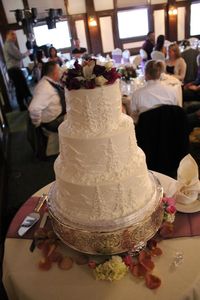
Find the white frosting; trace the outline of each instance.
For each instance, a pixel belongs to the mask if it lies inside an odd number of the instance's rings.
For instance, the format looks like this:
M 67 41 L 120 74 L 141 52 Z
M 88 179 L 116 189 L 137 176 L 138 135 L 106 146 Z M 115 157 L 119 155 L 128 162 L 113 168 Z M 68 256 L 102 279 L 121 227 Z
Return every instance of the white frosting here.
M 113 85 L 109 85 L 100 87 L 96 87 L 95 89 L 86 89 L 74 90 L 68 91 L 67 88 L 65 93 L 67 104 L 67 121 L 65 125 L 66 133 L 72 136 L 81 136 L 79 137 L 95 136 L 101 134 L 106 134 L 114 129 L 118 128 L 121 115 L 121 94 L 118 80 Z
M 109 86 L 105 86 L 91 90 L 80 90 L 67 92 L 68 109 L 67 120 L 63 122 L 59 128 L 60 150 L 60 154 L 55 163 L 56 185 L 56 195 L 54 199 L 53 208 L 56 214 L 60 219 L 84 225 L 97 225 L 103 222 L 111 222 L 131 215 L 138 212 L 147 205 L 151 205 L 151 199 L 154 199 L 155 190 L 149 177 L 144 154 L 142 150 L 137 146 L 133 122 L 131 118 L 121 113 L 121 95 L 119 91 L 119 83 L 118 82 Z

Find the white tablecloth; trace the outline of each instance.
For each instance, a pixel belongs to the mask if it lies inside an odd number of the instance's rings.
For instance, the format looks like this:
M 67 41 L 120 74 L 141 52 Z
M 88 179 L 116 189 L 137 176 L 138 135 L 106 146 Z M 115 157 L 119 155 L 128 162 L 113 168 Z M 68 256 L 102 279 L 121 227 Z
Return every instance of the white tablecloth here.
M 3 263 L 3 283 L 8 294 L 9 300 L 63 300 L 67 299 L 72 300 L 84 300 L 88 299 L 97 300 L 130 300 L 134 299 L 141 300 L 145 299 L 152 300 L 158 299 L 161 300 L 195 300 L 200 299 L 200 262 L 199 258 L 200 248 L 200 237 L 195 237 L 191 238 L 181 238 L 162 241 L 159 246 L 163 251 L 163 256 L 154 258 L 155 266 L 153 273 L 161 278 L 162 282 L 161 287 L 156 290 L 150 290 L 145 287 L 144 280 L 133 277 L 129 272 L 121 281 L 111 282 L 97 281 L 93 278 L 92 271 L 86 266 L 74 265 L 72 269 L 68 271 L 61 271 L 55 264 L 50 271 L 39 271 L 37 264 L 42 254 L 37 248 L 32 254 L 29 249 L 31 241 L 27 240 L 7 238 L 5 242 L 5 253 Z M 170 268 L 174 256 L 177 251 L 183 252 L 184 259 L 181 265 L 174 270 Z M 166 192 L 173 187 L 174 180 L 161 174 L 157 174 Z M 35 194 L 40 196 L 42 192 L 48 192 L 49 185 Z M 64 245 L 63 250 L 66 254 L 70 254 L 71 250 Z

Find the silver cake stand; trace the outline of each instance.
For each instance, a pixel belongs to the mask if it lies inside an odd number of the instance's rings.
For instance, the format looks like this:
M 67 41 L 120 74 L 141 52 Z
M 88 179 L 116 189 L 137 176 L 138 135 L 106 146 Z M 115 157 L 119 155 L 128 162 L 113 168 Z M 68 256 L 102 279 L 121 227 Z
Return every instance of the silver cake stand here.
M 62 219 L 56 215 L 56 212 L 54 208 L 55 192 L 56 187 L 54 182 L 51 188 L 48 197 L 48 207 L 53 229 L 57 235 L 65 244 L 74 249 L 83 253 L 95 255 L 108 255 L 117 254 L 125 252 L 137 252 L 142 246 L 146 245 L 146 242 L 154 236 L 162 224 L 164 211 L 162 203 L 163 189 L 158 179 L 150 171 L 150 176 L 152 181 L 155 186 L 155 199 L 154 204 L 150 209 L 144 210 L 146 212 L 141 214 L 139 218 L 132 215 L 120 220 L 120 226 L 109 226 L 88 227 L 84 225 L 72 223 L 66 219 Z

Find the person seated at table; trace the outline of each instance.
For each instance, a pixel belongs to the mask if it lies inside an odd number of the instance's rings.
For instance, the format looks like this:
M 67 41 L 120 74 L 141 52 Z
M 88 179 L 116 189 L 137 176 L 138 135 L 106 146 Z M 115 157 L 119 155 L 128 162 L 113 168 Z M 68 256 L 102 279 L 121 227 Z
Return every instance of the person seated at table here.
M 166 53 L 166 48 L 164 47 L 165 37 L 164 35 L 159 35 L 157 38 L 156 44 L 151 54 L 151 58 L 154 60 L 160 60 L 165 61 Z
M 36 83 L 42 78 L 43 74 L 43 70 L 45 62 L 45 55 L 43 50 L 42 49 L 38 49 L 36 52 L 36 57 L 34 63 L 34 67 L 32 73 Z
M 87 52 L 87 49 L 80 46 L 80 40 L 77 38 L 76 38 L 73 40 L 74 46 L 75 47 L 72 51 L 72 57 L 76 58 L 80 58 L 81 57 Z
M 176 43 L 174 43 L 170 45 L 168 49 L 168 58 L 166 61 L 166 73 L 167 73 L 171 75 L 183 82 L 185 77 L 186 71 L 187 66 L 184 60 L 181 56 L 180 52 L 179 47 Z
M 200 53 L 197 57 L 197 62 L 198 68 L 196 80 L 192 82 L 185 84 L 183 90 L 183 100 L 184 102 L 195 101 L 200 101 Z
M 44 67 L 44 75 L 35 88 L 33 98 L 28 109 L 33 124 L 37 127 L 41 125 L 47 129 L 54 132 L 58 132 L 58 127 L 64 119 L 66 112 L 66 104 L 65 100 L 64 89 L 60 86 L 59 82 L 60 76 L 59 67 L 57 63 L 53 61 L 46 63 Z
M 162 72 L 164 68 L 163 62 L 159 61 L 151 60 L 146 63 L 145 68 L 145 75 L 146 85 L 143 87 L 135 91 L 132 96 L 131 106 L 132 114 L 135 123 L 136 123 L 140 114 L 141 113 L 148 110 L 164 104 L 173 105 L 177 105 L 177 100 L 176 91 L 170 86 L 164 85 L 166 84 L 161 83 L 160 78 Z
M 52 47 L 49 48 L 49 57 L 48 61 L 52 61 L 56 62 L 59 66 L 62 66 L 63 65 L 63 61 L 57 54 L 57 50 L 56 48 L 52 46 Z
M 181 54 L 182 57 L 185 61 L 187 66 L 186 73 L 184 80 L 184 84 L 194 81 L 195 81 L 197 75 L 198 69 L 197 61 L 197 57 L 199 54 L 199 53 L 198 49 L 193 49 L 190 44 L 190 41 L 188 40 L 183 40 L 180 45 L 183 49 L 183 51 Z
M 155 33 L 153 31 L 149 31 L 147 35 L 147 37 L 145 41 L 142 46 L 142 48 L 147 54 L 147 59 L 145 60 L 151 60 L 151 54 L 155 45 Z

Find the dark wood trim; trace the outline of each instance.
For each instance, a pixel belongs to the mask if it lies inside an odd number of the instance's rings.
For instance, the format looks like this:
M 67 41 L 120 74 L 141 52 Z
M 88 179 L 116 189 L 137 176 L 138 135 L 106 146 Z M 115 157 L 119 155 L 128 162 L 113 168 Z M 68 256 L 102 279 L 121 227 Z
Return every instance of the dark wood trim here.
M 117 12 L 117 0 L 113 0 L 114 9 L 113 12 L 114 13 L 113 16 L 112 23 L 113 29 L 114 45 L 115 48 L 119 48 L 122 49 L 122 45 L 121 41 L 119 37 L 118 23 Z
M 189 1 L 184 1 L 184 5 L 183 5 L 185 8 L 185 37 L 186 39 L 190 37 L 190 3 L 187 2 Z
M 67 17 L 69 15 L 68 4 L 69 6 L 68 0 L 64 0 L 64 3 Z
M 177 15 L 169 15 L 168 12 L 170 7 L 172 6 L 176 6 L 175 0 L 168 0 L 166 8 L 166 17 L 167 21 L 166 34 L 166 39 L 168 39 L 170 41 L 177 41 Z
M 94 4 L 93 0 L 85 0 L 86 5 L 87 19 L 87 25 L 88 29 L 89 37 L 91 48 L 91 53 L 93 53 L 95 55 L 99 53 L 102 53 L 102 46 L 100 30 L 99 24 L 99 20 L 97 16 L 97 14 L 94 8 Z M 88 19 L 90 16 L 94 16 L 96 18 L 97 22 L 97 26 L 93 27 L 88 26 Z
M 154 33 L 154 25 L 153 10 L 153 6 L 148 6 L 147 9 L 148 7 L 148 12 L 149 26 L 149 31 L 153 31 Z
M 29 6 L 28 0 L 22 0 L 23 4 L 25 10 L 29 10 L 30 7 Z
M 0 33 L 2 36 L 3 40 L 5 40 L 6 32 L 8 29 L 7 30 L 8 23 L 7 19 L 3 5 L 2 0 L 0 0 Z
M 151 5 L 153 9 L 153 11 L 156 10 L 162 10 L 162 9 L 166 10 L 166 8 L 167 4 L 165 3 L 161 4 L 157 4 Z
M 102 11 L 97 11 L 96 13 L 98 17 L 101 17 L 113 15 L 114 11 L 112 10 L 106 10 Z
M 139 5 L 135 6 L 132 6 L 120 8 L 117 8 L 117 11 L 120 11 L 133 10 L 147 8 L 149 8 L 149 5 L 142 5 L 138 6 Z

